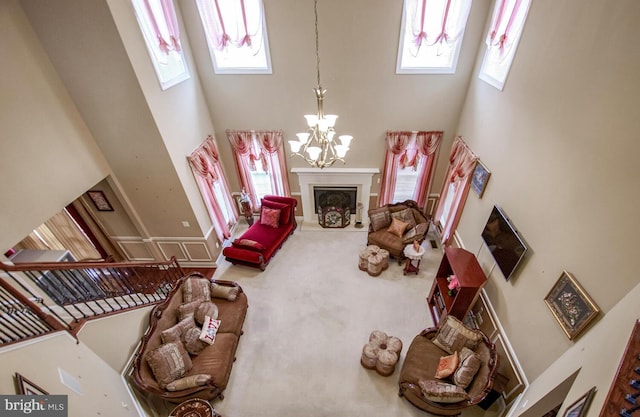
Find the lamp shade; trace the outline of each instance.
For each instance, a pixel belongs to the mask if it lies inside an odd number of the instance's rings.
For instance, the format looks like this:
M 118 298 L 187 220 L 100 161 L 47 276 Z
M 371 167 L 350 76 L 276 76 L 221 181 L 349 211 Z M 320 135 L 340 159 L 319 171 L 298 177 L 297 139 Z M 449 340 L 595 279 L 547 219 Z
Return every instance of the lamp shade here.
M 352 139 L 353 139 L 353 136 L 349 135 L 340 135 L 339 138 L 342 144 L 348 148 Z
M 301 147 L 303 144 L 302 142 L 298 141 L 288 141 L 290 145 L 291 149 L 292 152 L 295 153 L 299 152 Z
M 316 161 L 319 157 L 321 152 L 321 148 L 317 147 L 308 147 L 307 149 L 307 153 L 308 153 L 311 160 Z
M 301 144 L 303 144 L 307 143 L 308 140 L 310 135 L 309 133 L 298 133 L 296 134 Z

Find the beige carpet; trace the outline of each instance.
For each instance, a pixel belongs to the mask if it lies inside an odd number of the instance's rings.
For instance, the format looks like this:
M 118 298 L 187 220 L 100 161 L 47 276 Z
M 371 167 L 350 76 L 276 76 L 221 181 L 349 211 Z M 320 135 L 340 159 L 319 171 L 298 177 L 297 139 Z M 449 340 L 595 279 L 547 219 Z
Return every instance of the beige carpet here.
M 284 244 L 264 272 L 222 261 L 213 278 L 238 281 L 247 294 L 250 306 L 224 400 L 214 402 L 215 409 L 225 417 L 378 416 L 428 416 L 398 396 L 398 377 L 406 349 L 415 335 L 433 324 L 425 301 L 441 257 L 441 249 L 432 249 L 425 241 L 426 252 L 418 275 L 403 275 L 401 266 L 395 261 L 378 277 L 372 277 L 358 268 L 358 253 L 366 245 L 366 235 L 358 232 L 297 230 Z M 400 338 L 404 344 L 400 362 L 391 376 L 383 377 L 360 366 L 361 349 L 373 329 L 378 329 Z

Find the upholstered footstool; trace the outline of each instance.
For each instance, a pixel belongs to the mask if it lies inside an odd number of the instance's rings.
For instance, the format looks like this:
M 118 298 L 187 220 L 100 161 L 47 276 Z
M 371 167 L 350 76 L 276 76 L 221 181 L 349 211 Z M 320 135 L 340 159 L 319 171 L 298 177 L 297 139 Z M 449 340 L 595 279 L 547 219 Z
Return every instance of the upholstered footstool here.
M 369 275 L 374 276 L 380 275 L 382 271 L 388 269 L 388 264 L 389 252 L 375 245 L 368 245 L 359 255 L 359 269 L 368 272 Z
M 393 336 L 389 336 L 385 333 L 376 329 L 370 334 L 369 341 L 363 348 L 361 358 L 361 362 L 362 366 L 368 369 L 375 369 L 377 373 L 383 376 L 388 376 L 392 374 L 399 359 L 400 353 L 402 349 L 402 343 L 400 339 Z

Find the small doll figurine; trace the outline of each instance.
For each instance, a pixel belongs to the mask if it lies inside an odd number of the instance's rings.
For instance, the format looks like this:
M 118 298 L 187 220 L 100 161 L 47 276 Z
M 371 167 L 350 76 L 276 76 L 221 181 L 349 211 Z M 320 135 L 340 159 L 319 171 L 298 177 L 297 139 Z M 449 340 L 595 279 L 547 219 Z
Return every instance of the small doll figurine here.
M 459 282 L 456 276 L 452 275 L 447 278 L 449 291 L 448 292 L 449 295 L 452 296 L 456 293 L 457 290 L 460 286 Z
M 419 244 L 418 240 L 414 240 L 413 243 L 413 248 L 416 253 L 419 253 L 420 251 L 420 242 Z

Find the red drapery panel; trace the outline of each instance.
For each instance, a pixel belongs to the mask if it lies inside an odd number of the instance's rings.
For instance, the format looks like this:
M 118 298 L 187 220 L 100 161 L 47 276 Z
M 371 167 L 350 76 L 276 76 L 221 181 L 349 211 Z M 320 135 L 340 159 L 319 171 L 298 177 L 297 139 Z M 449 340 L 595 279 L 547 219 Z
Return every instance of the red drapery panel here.
M 470 184 L 471 176 L 477 160 L 477 156 L 473 153 L 461 137 L 457 137 L 454 141 L 449 159 L 449 166 L 447 171 L 438 203 L 435 213 L 435 220 L 440 222 L 442 229 L 442 233 L 441 240 L 444 245 L 449 245 L 460 219 L 468 193 Z
M 219 156 L 214 138 L 210 135 L 197 149 L 192 152 L 187 158 L 194 173 L 207 207 L 209 211 L 214 228 L 218 237 L 221 242 L 230 237 L 231 233 L 221 205 L 226 209 L 231 221 L 235 222 L 238 216 L 237 208 L 233 203 L 228 187 L 225 175 L 219 160 Z M 214 192 L 214 184 L 218 185 L 222 191 L 224 201 L 219 201 Z
M 427 199 L 435 157 L 435 153 L 439 147 L 442 139 L 443 131 L 421 131 L 417 132 L 405 131 L 388 131 L 386 137 L 387 150 L 385 156 L 384 168 L 382 174 L 380 194 L 378 202 L 379 206 L 391 203 L 394 196 L 398 170 L 407 167 L 413 167 L 420 170 L 413 198 L 423 208 Z

